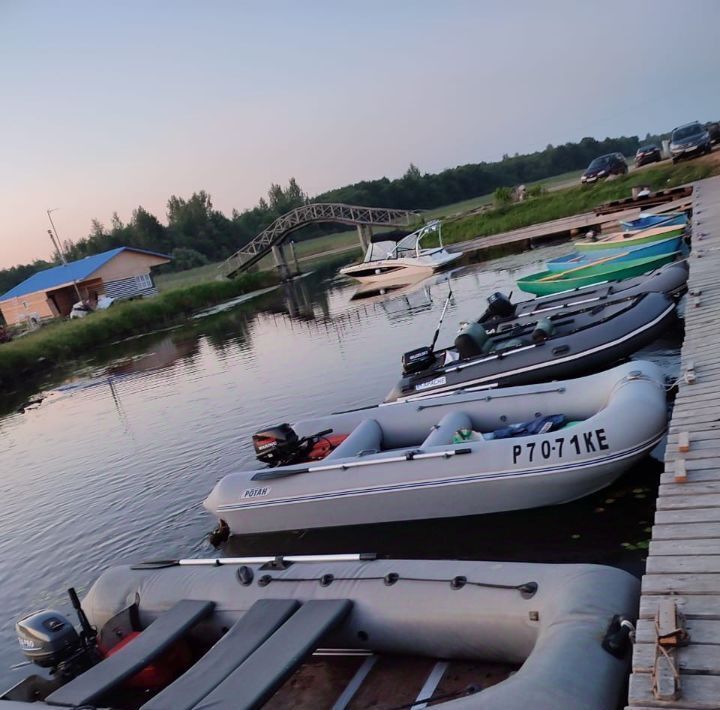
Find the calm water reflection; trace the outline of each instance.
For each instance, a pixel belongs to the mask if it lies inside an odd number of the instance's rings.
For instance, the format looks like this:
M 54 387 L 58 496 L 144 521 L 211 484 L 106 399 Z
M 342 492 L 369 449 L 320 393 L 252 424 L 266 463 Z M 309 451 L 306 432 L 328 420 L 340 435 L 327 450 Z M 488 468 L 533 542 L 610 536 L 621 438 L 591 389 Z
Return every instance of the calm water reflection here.
M 14 639 L 13 621 L 20 613 L 48 605 L 68 609 L 63 591 L 71 584 L 83 589 L 110 563 L 147 558 L 215 554 L 203 538 L 214 523 L 200 505 L 218 477 L 255 461 L 249 436 L 261 426 L 343 408 L 367 405 L 381 400 L 399 375 L 399 354 L 430 340 L 451 281 L 456 298 L 449 309 L 439 344 L 451 339 L 458 321 L 478 315 L 489 291 L 512 289 L 516 277 L 537 270 L 537 262 L 568 251 L 564 245 L 492 262 L 492 268 L 467 267 L 433 279 L 419 288 L 351 301 L 355 286 L 334 276 L 335 269 L 318 272 L 228 311 L 196 320 L 182 327 L 114 344 L 48 386 L 42 404 L 0 419 L 0 590 L 3 614 L 0 620 L 0 682 L 7 684 L 20 678 L 23 671 L 9 671 L 10 664 L 21 660 Z M 293 552 L 368 551 L 404 556 L 606 562 L 639 572 L 644 551 L 636 545 L 648 536 L 659 464 L 649 461 L 605 491 L 572 504 L 542 510 L 444 521 L 419 522 L 321 532 L 246 537 L 232 540 L 226 551 L 233 554 Z M 670 376 L 676 367 L 680 336 L 672 334 L 645 354 L 663 365 Z

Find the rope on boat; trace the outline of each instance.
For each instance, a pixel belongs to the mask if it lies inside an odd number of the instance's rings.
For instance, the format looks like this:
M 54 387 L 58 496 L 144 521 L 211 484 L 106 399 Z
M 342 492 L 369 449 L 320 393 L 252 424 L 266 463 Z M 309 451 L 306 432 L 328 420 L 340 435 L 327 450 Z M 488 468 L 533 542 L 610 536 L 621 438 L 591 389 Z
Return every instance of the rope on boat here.
M 265 574 L 258 578 L 257 582 L 258 586 L 264 587 L 274 582 L 318 582 L 321 586 L 325 587 L 337 581 L 383 581 L 386 586 L 392 586 L 399 581 L 414 582 L 435 582 L 448 583 L 452 589 L 459 590 L 466 586 L 517 591 L 526 599 L 533 598 L 539 587 L 537 582 L 531 581 L 515 585 L 485 582 L 468 580 L 465 576 L 459 575 L 451 579 L 438 579 L 419 577 L 407 577 L 391 572 L 384 576 L 346 577 L 340 577 L 329 573 L 322 575 L 310 577 L 285 576 L 279 577 L 274 577 L 270 574 Z M 249 586 L 254 580 L 254 571 L 249 567 L 243 564 L 236 572 L 238 579 L 243 586 Z

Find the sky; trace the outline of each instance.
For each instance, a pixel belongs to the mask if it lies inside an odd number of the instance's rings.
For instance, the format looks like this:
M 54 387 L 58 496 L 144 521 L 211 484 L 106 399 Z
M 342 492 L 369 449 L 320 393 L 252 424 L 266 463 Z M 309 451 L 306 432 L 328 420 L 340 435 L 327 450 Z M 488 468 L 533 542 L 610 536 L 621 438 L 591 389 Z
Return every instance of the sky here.
M 93 217 L 108 225 L 115 210 L 125 222 L 139 204 L 165 221 L 167 198 L 205 189 L 224 214 L 254 206 L 272 182 L 285 184 L 292 175 L 309 195 L 360 180 L 403 175 L 411 161 L 428 173 L 583 138 L 664 132 L 690 120 L 720 120 L 720 0 L 517 0 L 513 3 L 489 0 L 258 0 L 254 2 L 214 0 L 0 0 L 0 268 L 51 256 L 46 209 L 50 209 L 62 240 L 87 236 Z

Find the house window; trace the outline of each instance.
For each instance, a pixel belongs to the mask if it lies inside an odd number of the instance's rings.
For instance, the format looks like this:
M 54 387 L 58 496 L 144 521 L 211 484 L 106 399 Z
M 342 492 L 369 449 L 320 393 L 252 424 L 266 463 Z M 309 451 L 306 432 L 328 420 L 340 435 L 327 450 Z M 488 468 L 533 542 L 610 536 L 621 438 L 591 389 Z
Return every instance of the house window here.
M 138 289 L 149 289 L 153 287 L 152 279 L 149 274 L 141 274 L 135 276 L 135 283 Z

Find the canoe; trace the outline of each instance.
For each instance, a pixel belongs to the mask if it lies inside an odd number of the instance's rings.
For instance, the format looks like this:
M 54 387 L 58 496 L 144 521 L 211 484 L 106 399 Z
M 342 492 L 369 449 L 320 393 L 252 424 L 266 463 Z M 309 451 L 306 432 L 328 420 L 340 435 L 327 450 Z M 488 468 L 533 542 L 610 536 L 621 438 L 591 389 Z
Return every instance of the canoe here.
M 432 700 L 432 707 L 444 710 L 557 710 L 564 707 L 603 710 L 619 706 L 630 662 L 629 631 L 638 614 L 639 580 L 620 569 L 590 564 L 548 564 L 439 560 L 384 560 L 365 555 L 333 555 L 316 557 L 195 559 L 112 567 L 98 578 L 82 601 L 82 610 L 111 654 L 82 673 L 75 663 L 62 683 L 60 672 L 47 679 L 32 675 L 3 695 L 2 710 L 40 710 L 53 707 L 133 707 L 148 710 L 247 710 L 260 707 L 346 708 L 353 701 L 370 698 L 362 707 L 404 708 L 409 700 Z M 36 638 L 23 631 L 37 628 L 47 637 L 43 621 L 54 620 L 53 634 L 80 646 L 78 634 L 58 611 L 31 615 L 18 623 L 19 638 L 33 647 Z
M 257 433 L 255 443 L 260 460 L 268 460 L 267 451 L 275 444 L 281 465 L 264 469 L 254 468 L 229 474 L 219 481 L 203 504 L 232 533 L 243 534 L 473 515 L 526 509 L 572 501 L 609 485 L 656 444 L 664 433 L 667 417 L 663 375 L 655 364 L 643 361 L 627 363 L 607 371 L 580 379 L 480 392 L 464 392 L 424 399 L 420 405 L 412 400 L 312 418 Z M 320 460 L 289 457 L 305 438 L 323 440 L 331 430 L 336 446 Z
M 659 227 L 633 232 L 617 232 L 592 240 L 583 240 L 574 242 L 575 249 L 580 252 L 597 251 L 608 249 L 625 248 L 629 246 L 635 246 L 649 243 L 678 236 L 683 236 L 685 231 L 685 225 L 676 225 L 674 226 Z
M 580 266 L 586 266 L 594 262 L 611 256 L 615 256 L 614 263 L 675 252 L 681 249 L 682 237 L 678 236 L 667 239 L 625 248 L 608 249 L 601 252 L 575 252 L 546 261 L 547 270 L 555 272 L 562 271 Z
M 518 280 L 517 284 L 520 289 L 528 293 L 539 295 L 545 295 L 606 281 L 617 281 L 637 276 L 656 269 L 674 260 L 680 252 L 673 252 L 666 254 L 637 259 L 622 260 L 610 257 L 592 262 L 588 265 L 561 272 L 548 271 L 536 273 Z
M 620 223 L 624 231 L 634 231 L 663 226 L 667 226 L 686 225 L 688 220 L 686 213 L 676 213 L 658 214 L 642 213 L 637 219 L 631 220 L 623 220 Z

